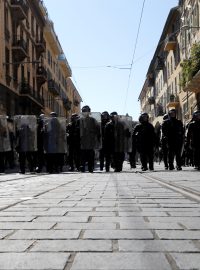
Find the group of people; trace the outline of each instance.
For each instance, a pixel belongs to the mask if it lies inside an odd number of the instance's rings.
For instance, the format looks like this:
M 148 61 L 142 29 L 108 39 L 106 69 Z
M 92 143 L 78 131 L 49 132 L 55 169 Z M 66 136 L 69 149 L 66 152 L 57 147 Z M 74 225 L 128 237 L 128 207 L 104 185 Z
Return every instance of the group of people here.
M 52 112 L 48 117 L 42 114 L 37 118 L 33 115 L 20 115 L 16 116 L 12 119 L 5 116 L 0 116 L 0 173 L 4 173 L 7 167 L 14 168 L 16 156 L 18 158 L 20 173 L 24 174 L 28 170 L 35 173 L 45 172 L 52 173 L 58 173 L 62 171 L 64 165 L 67 165 L 69 171 L 93 172 L 98 161 L 100 170 L 108 172 L 112 169 L 116 172 L 122 172 L 124 160 L 128 158 L 130 163 L 131 168 L 136 168 L 136 157 L 140 159 L 142 171 L 150 170 L 154 170 L 154 161 L 157 150 L 164 163 L 164 169 L 169 170 L 175 170 L 174 159 L 176 159 L 176 170 L 182 170 L 183 160 L 183 156 L 190 160 L 190 165 L 194 166 L 195 169 L 200 170 L 200 111 L 194 112 L 192 121 L 185 128 L 181 120 L 176 119 L 176 109 L 172 109 L 163 117 L 163 121 L 159 129 L 155 129 L 153 125 L 149 122 L 149 117 L 147 113 L 142 113 L 139 117 L 139 122 L 134 122 L 131 117 L 119 115 L 116 111 L 109 114 L 106 110 L 102 113 L 93 113 L 89 106 L 83 106 L 81 114 L 72 114 L 70 123 L 66 124 L 66 119 L 63 117 L 58 117 L 56 113 Z

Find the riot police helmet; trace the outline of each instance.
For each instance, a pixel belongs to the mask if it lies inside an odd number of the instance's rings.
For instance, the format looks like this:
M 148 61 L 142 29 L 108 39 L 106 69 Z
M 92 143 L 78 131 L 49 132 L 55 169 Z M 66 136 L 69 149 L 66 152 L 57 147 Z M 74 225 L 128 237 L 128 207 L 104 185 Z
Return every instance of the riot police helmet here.
M 148 122 L 149 121 L 149 117 L 148 113 L 145 112 L 141 113 L 141 114 L 139 118 L 139 122 L 141 123 L 144 122 Z
M 91 112 L 91 110 L 89 106 L 87 105 L 86 105 L 82 107 L 82 112 Z
M 176 118 L 176 109 L 170 109 L 168 113 L 169 118 Z
M 52 117 L 57 117 L 57 113 L 55 112 L 51 112 L 50 115 Z
M 106 111 L 105 111 L 101 113 L 101 118 L 104 119 L 109 119 L 109 117 L 110 117 L 108 112 Z
M 77 113 L 73 113 L 71 116 L 71 121 L 76 121 L 74 120 L 78 119 L 78 117 L 79 117 Z

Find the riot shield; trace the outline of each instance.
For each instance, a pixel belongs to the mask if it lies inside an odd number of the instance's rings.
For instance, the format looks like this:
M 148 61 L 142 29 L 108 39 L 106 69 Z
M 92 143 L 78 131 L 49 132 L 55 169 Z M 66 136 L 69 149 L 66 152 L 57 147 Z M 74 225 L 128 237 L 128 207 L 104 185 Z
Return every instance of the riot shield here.
M 63 117 L 48 117 L 44 119 L 44 149 L 45 153 L 66 153 L 67 151 L 67 144 L 66 125 L 66 119 Z
M 0 119 L 0 152 L 4 152 L 11 151 L 11 146 L 10 142 L 9 133 L 8 127 L 7 120 L 6 116 L 2 116 L 1 114 Z
M 82 150 L 91 150 L 89 149 L 97 150 L 101 149 L 102 145 L 101 126 L 101 113 L 97 112 L 90 112 L 89 116 L 84 116 L 84 114 L 81 114 L 80 117 L 80 145 Z
M 37 151 L 37 120 L 35 115 L 18 115 L 14 117 L 15 130 L 17 139 L 17 147 L 20 153 L 21 152 L 27 152 L 31 151 L 32 152 Z
M 129 153 L 132 152 L 132 139 L 133 123 L 132 118 L 133 117 L 129 116 L 120 115 L 119 117 L 122 122 L 123 122 L 125 131 L 124 146 L 124 148 L 125 152 Z

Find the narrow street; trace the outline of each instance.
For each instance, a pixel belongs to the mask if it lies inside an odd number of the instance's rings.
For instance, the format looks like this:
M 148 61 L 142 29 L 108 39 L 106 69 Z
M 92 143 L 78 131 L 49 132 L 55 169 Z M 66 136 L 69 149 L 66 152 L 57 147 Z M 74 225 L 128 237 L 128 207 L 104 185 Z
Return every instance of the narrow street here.
M 155 172 L 140 173 L 140 169 L 131 172 L 127 163 L 122 173 L 104 173 L 97 171 L 93 174 L 67 173 L 47 175 L 31 175 L 9 174 L 0 176 L 0 269 L 34 270 L 38 269 L 65 270 L 98 270 L 103 269 L 110 270 L 157 269 L 161 270 L 176 269 L 200 269 L 200 182 L 199 173 L 191 168 L 183 168 L 183 171 L 163 171 L 161 165 L 157 165 Z M 173 187 L 168 185 L 173 182 Z

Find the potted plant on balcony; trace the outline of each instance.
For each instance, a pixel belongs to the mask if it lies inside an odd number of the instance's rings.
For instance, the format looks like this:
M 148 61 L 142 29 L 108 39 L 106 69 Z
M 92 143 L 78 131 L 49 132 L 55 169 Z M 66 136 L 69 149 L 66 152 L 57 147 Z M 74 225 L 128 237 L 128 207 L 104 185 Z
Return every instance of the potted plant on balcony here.
M 200 43 L 196 43 L 192 45 L 191 51 L 191 55 L 189 59 L 185 59 L 181 64 L 182 70 L 182 74 L 180 84 L 183 87 L 187 86 L 186 85 L 200 69 Z

